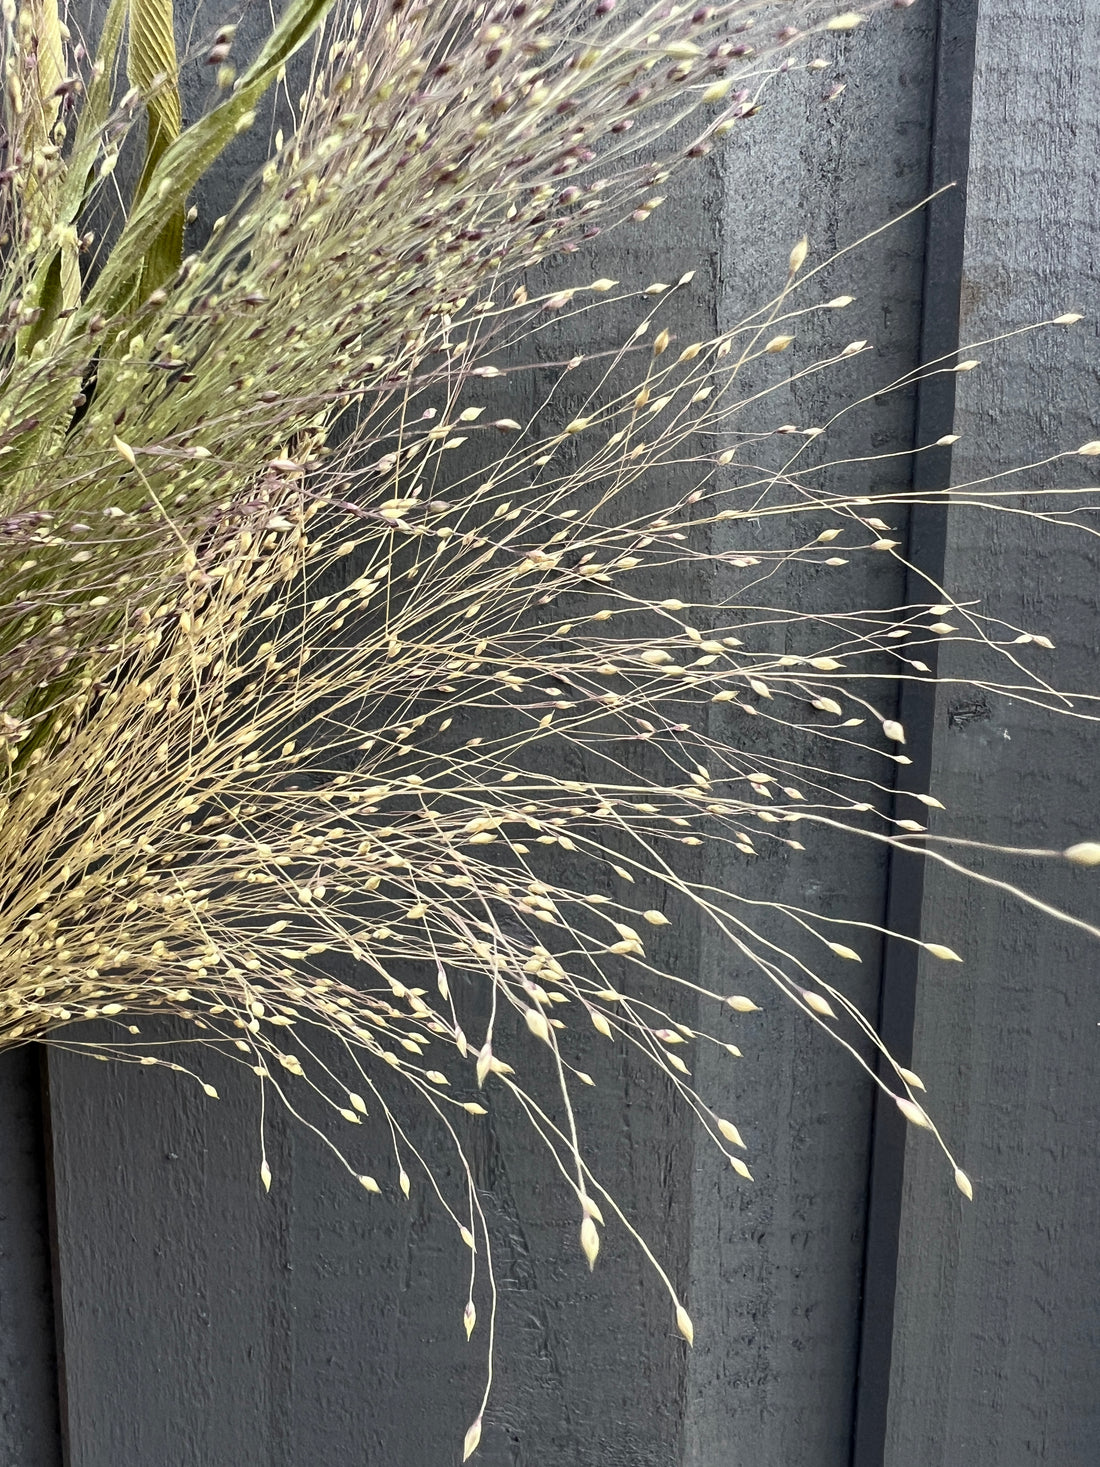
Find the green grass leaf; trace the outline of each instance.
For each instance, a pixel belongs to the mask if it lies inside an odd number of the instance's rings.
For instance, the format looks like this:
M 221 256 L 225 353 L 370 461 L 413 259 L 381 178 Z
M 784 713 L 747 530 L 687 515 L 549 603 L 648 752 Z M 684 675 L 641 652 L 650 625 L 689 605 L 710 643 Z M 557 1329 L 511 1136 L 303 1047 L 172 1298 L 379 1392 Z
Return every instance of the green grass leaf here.
M 163 230 L 165 218 L 184 208 L 188 195 L 236 135 L 287 59 L 305 43 L 331 7 L 333 0 L 298 0 L 289 6 L 255 63 L 242 75 L 232 95 L 186 130 L 164 149 L 146 180 L 142 199 L 136 205 L 86 303 L 86 311 L 113 314 L 127 300 L 149 254 Z

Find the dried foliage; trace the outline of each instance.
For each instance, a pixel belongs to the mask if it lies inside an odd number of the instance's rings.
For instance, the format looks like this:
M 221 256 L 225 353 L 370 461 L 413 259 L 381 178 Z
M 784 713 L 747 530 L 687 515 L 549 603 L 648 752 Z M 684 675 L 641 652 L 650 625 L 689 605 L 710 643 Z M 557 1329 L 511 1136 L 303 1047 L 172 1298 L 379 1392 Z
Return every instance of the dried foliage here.
M 927 599 L 899 609 L 845 604 L 845 568 L 870 555 L 905 561 L 899 525 L 915 492 L 854 493 L 829 454 L 829 426 L 780 423 L 771 401 L 794 381 L 864 353 L 866 341 L 835 345 L 846 296 L 822 300 L 805 242 L 795 245 L 772 297 L 712 341 L 675 340 L 678 301 L 692 279 L 623 288 L 608 278 L 538 294 L 533 267 L 616 224 L 644 224 L 673 169 L 749 121 L 762 88 L 817 62 L 813 43 L 861 16 L 798 3 L 657 9 L 620 21 L 610 0 L 585 5 L 291 4 L 256 59 L 234 73 L 231 25 L 178 65 L 211 63 L 218 97 L 202 119 L 182 129 L 170 3 L 114 0 L 96 44 L 69 35 L 52 0 L 7 3 L 0 350 L 2 839 L 0 850 L 0 1043 L 82 1044 L 79 1020 L 110 1021 L 96 1054 L 183 1070 L 180 1053 L 145 1041 L 142 1016 L 171 1012 L 256 1074 L 265 1098 L 330 1118 L 317 1131 L 368 1193 L 422 1172 L 472 1253 L 466 1333 L 475 1329 L 474 1285 L 492 1257 L 477 1190 L 446 1196 L 392 1102 L 400 1089 L 458 1151 L 495 1090 L 511 1094 L 577 1198 L 581 1251 L 595 1265 L 606 1211 L 632 1232 L 668 1286 L 675 1325 L 690 1344 L 693 1328 L 672 1279 L 590 1170 L 574 1120 L 579 1026 L 635 1049 L 675 1086 L 742 1179 L 752 1180 L 740 1132 L 692 1084 L 692 1050 L 732 1042 L 761 997 L 710 991 L 661 965 L 661 928 L 694 908 L 721 930 L 740 959 L 846 1047 L 914 1125 L 935 1131 L 964 1194 L 972 1190 L 920 1100 L 920 1078 L 890 1061 L 843 986 L 866 934 L 811 911 L 742 897 L 736 872 L 768 843 L 868 839 L 968 869 L 925 824 L 928 793 L 901 814 L 882 814 L 906 737 L 894 714 L 899 679 L 934 677 L 935 643 L 970 641 L 980 685 L 1061 711 L 1065 701 L 1020 659 L 1045 637 L 989 620 L 963 595 L 929 584 Z M 273 132 L 270 162 L 206 244 L 181 260 L 188 196 L 274 87 L 291 120 Z M 562 362 L 556 383 L 522 422 L 506 412 L 530 340 L 616 301 L 636 323 L 618 352 Z M 1051 458 L 1015 479 L 961 486 L 955 505 L 1066 517 L 1033 491 Z M 822 614 L 786 609 L 783 577 L 796 565 L 821 572 Z M 843 745 L 880 760 L 878 784 L 844 774 Z M 315 47 L 293 108 L 284 78 L 307 41 Z M 567 421 L 556 399 L 585 373 L 587 406 Z M 818 345 L 792 378 L 784 352 L 797 331 Z M 137 185 L 117 184 L 126 147 L 145 147 Z M 729 889 L 702 880 L 691 848 L 709 850 Z M 821 965 L 796 957 L 785 932 L 816 937 Z M 875 390 L 909 390 L 921 374 L 970 370 L 965 356 Z M 772 549 L 745 549 L 745 520 L 768 527 Z M 775 754 L 774 728 L 795 732 L 797 757 Z M 528 1078 L 554 1076 L 552 1105 Z M 1095 865 L 1100 845 L 1063 853 Z

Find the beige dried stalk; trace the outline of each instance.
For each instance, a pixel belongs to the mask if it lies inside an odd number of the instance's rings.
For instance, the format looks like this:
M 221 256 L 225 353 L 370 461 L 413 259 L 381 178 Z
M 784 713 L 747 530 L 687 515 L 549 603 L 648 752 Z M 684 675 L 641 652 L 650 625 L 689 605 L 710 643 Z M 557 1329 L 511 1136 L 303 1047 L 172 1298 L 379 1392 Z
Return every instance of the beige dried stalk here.
M 990 621 L 964 596 L 930 585 L 927 601 L 898 610 L 845 604 L 845 569 L 869 554 L 905 561 L 899 520 L 916 493 L 853 494 L 829 470 L 829 426 L 780 423 L 771 401 L 794 382 L 865 352 L 835 330 L 850 297 L 821 299 L 806 242 L 796 244 L 773 297 L 712 341 L 677 341 L 677 305 L 692 279 L 619 290 L 608 278 L 534 294 L 532 266 L 615 221 L 645 222 L 670 169 L 749 117 L 760 86 L 815 59 L 777 25 L 814 7 L 735 5 L 615 21 L 610 8 L 424 5 L 330 10 L 292 128 L 238 208 L 179 269 L 164 267 L 176 209 L 325 10 L 300 4 L 234 90 L 229 27 L 211 42 L 224 100 L 187 133 L 173 123 L 174 70 L 130 65 L 138 89 L 119 99 L 109 87 L 125 6 L 113 6 L 99 55 L 57 93 L 37 7 L 7 14 L 11 156 L 4 202 L 0 672 L 5 768 L 0 836 L 0 1043 L 82 1044 L 80 1021 L 106 1020 L 90 1047 L 121 1062 L 188 1068 L 150 1038 L 146 1016 L 178 1014 L 317 1132 L 368 1193 L 424 1175 L 472 1256 L 464 1325 L 473 1334 L 481 1270 L 489 1284 L 489 1392 L 495 1309 L 490 1240 L 466 1155 L 466 1129 L 500 1090 L 517 1100 L 577 1200 L 582 1254 L 595 1266 L 607 1210 L 633 1235 L 668 1287 L 676 1328 L 691 1343 L 692 1321 L 658 1258 L 590 1169 L 571 1100 L 586 1074 L 579 1030 L 634 1047 L 692 1108 L 741 1179 L 752 1180 L 740 1132 L 693 1085 L 692 1051 L 732 1040 L 763 996 L 710 991 L 662 966 L 662 929 L 695 909 L 727 936 L 733 953 L 841 1043 L 914 1125 L 934 1131 L 966 1196 L 972 1188 L 922 1103 L 920 1077 L 885 1057 L 871 1024 L 845 995 L 842 973 L 866 940 L 859 926 L 739 894 L 735 872 L 769 845 L 856 837 L 908 849 L 979 880 L 926 825 L 927 793 L 900 817 L 881 814 L 906 738 L 892 711 L 898 679 L 930 676 L 921 646 L 965 638 L 983 654 L 982 685 L 1060 711 L 1059 697 L 1019 659 L 1044 636 Z M 556 387 L 525 422 L 501 414 L 499 388 L 523 368 L 524 341 L 615 300 L 637 318 L 623 349 L 599 360 L 581 413 L 556 420 Z M 79 231 L 98 190 L 112 187 L 121 138 L 158 97 L 152 159 L 109 248 Z M 408 1097 L 452 1139 L 468 1182 L 464 1198 L 447 1197 L 394 1097 Z M 783 576 L 809 562 L 836 588 L 822 616 L 785 609 Z M 657 163 L 626 155 L 639 131 L 652 151 L 671 122 L 705 108 L 696 142 Z M 873 753 L 883 772 L 873 789 L 830 772 L 821 745 Z M 1016 506 L 1012 479 L 956 493 L 976 513 Z M 815 345 L 813 359 L 792 374 L 783 355 L 796 333 Z M 799 756 L 778 758 L 763 729 L 795 729 Z M 700 880 L 689 853 L 702 846 L 731 888 Z M 739 543 L 746 519 L 774 528 L 773 550 Z M 816 938 L 821 964 L 808 965 L 786 933 Z M 1096 865 L 1100 847 L 1085 843 L 1063 855 Z M 772 651 L 779 625 L 799 652 Z M 924 372 L 969 370 L 966 356 Z M 84 260 L 75 299 L 68 261 Z M 484 1401 L 465 1443 L 478 1446 Z

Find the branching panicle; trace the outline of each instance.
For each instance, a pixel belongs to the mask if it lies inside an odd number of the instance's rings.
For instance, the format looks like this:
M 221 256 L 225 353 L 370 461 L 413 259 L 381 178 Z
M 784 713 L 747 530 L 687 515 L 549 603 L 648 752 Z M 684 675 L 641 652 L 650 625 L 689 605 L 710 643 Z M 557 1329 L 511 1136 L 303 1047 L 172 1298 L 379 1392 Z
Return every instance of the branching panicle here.
M 82 1044 L 80 1021 L 108 1021 L 93 1051 L 142 1065 L 186 1067 L 146 1033 L 146 1015 L 180 1015 L 316 1130 L 367 1193 L 425 1175 L 472 1253 L 465 1331 L 477 1328 L 474 1286 L 492 1254 L 464 1138 L 500 1089 L 515 1098 L 577 1198 L 581 1252 L 594 1267 L 607 1211 L 631 1232 L 668 1286 L 676 1328 L 691 1343 L 693 1326 L 671 1278 L 591 1170 L 573 1109 L 592 1033 L 633 1047 L 690 1105 L 740 1178 L 752 1180 L 741 1132 L 695 1087 L 693 1053 L 710 1044 L 738 1056 L 736 1041 L 770 984 L 843 1045 L 914 1125 L 935 1131 L 961 1191 L 972 1189 L 924 1106 L 920 1077 L 892 1060 L 845 990 L 844 971 L 882 932 L 738 892 L 737 871 L 767 850 L 850 837 L 913 851 L 963 872 L 966 845 L 928 829 L 931 793 L 885 815 L 907 734 L 893 712 L 899 680 L 933 678 L 938 643 L 969 643 L 978 686 L 1080 718 L 1097 718 L 1097 697 L 1053 689 L 1030 661 L 1044 634 L 993 620 L 964 594 L 934 584 L 907 607 L 849 604 L 844 569 L 870 555 L 906 564 L 901 517 L 916 491 L 852 487 L 829 448 L 832 423 L 788 424 L 775 406 L 794 384 L 869 351 L 839 330 L 850 296 L 821 298 L 805 240 L 783 261 L 774 297 L 712 340 L 678 340 L 677 309 L 692 280 L 629 289 L 606 277 L 539 294 L 533 267 L 616 224 L 645 223 L 673 170 L 749 120 L 766 85 L 818 62 L 808 42 L 861 16 L 801 3 L 651 9 L 636 18 L 581 4 L 291 6 L 264 53 L 233 79 L 231 26 L 202 48 L 219 81 L 208 119 L 181 129 L 175 55 L 157 66 L 158 7 L 139 7 L 144 51 L 116 84 L 126 5 L 117 0 L 96 46 L 76 47 L 44 0 L 5 11 L 7 112 L 0 345 L 0 1043 Z M 317 49 L 303 90 L 264 170 L 206 244 L 167 268 L 186 195 L 311 34 Z M 545 401 L 518 412 L 524 343 L 613 303 L 637 318 L 621 350 L 565 362 Z M 750 993 L 715 991 L 663 967 L 662 929 L 697 912 L 761 982 Z M 1059 452 L 1025 470 L 953 490 L 958 511 L 1028 513 L 1090 530 L 1070 489 L 1044 490 Z M 410 1096 L 453 1140 L 468 1186 L 463 1200 L 444 1196 L 403 1117 Z M 152 122 L 141 181 L 127 197 L 114 166 L 143 111 Z M 794 569 L 818 578 L 820 610 L 791 611 L 783 589 Z M 965 353 L 875 389 L 880 394 L 976 365 Z M 105 245 L 86 225 L 114 189 L 124 204 Z M 726 890 L 701 877 L 696 850 L 720 852 Z M 583 405 L 567 417 L 557 399 L 584 367 Z M 392 1165 L 354 1130 L 378 1122 Z M 796 335 L 813 347 L 792 372 L 784 354 Z M 1095 865 L 1100 849 L 1084 842 L 1065 855 Z M 920 943 L 934 959 L 959 960 L 944 942 Z

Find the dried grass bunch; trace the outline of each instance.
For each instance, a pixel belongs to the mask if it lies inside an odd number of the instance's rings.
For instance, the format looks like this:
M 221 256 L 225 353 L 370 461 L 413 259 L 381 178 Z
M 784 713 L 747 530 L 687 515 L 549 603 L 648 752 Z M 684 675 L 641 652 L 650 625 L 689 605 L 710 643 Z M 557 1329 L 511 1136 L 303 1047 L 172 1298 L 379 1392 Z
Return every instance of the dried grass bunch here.
M 303 1116 L 368 1193 L 422 1170 L 472 1254 L 466 1332 L 475 1329 L 474 1282 L 493 1265 L 477 1190 L 445 1196 L 392 1097 L 400 1092 L 465 1155 L 464 1137 L 495 1088 L 515 1099 L 576 1197 L 582 1250 L 594 1265 L 607 1212 L 635 1232 L 587 1164 L 570 1097 L 596 1080 L 580 1067 L 577 1027 L 635 1047 L 674 1085 L 743 1179 L 751 1179 L 741 1135 L 692 1085 L 692 1049 L 733 1043 L 760 996 L 711 991 L 661 965 L 661 927 L 692 906 L 723 931 L 737 955 L 850 1051 L 913 1124 L 934 1131 L 966 1196 L 972 1190 L 920 1100 L 921 1080 L 901 1065 L 875 1066 L 875 1029 L 844 995 L 842 965 L 860 958 L 861 934 L 811 911 L 739 897 L 735 872 L 767 843 L 855 837 L 920 852 L 963 873 L 950 841 L 926 830 L 927 793 L 900 817 L 880 813 L 906 740 L 893 712 L 899 679 L 934 677 L 930 644 L 969 640 L 981 686 L 1061 710 L 1065 701 L 1020 659 L 1045 637 L 985 619 L 976 605 L 940 586 L 902 609 L 844 604 L 844 568 L 861 556 L 905 557 L 892 528 L 916 492 L 855 493 L 828 455 L 829 426 L 780 423 L 772 401 L 795 381 L 864 353 L 867 342 L 836 343 L 846 296 L 822 299 L 804 241 L 795 246 L 771 298 L 713 340 L 675 340 L 682 280 L 622 289 L 610 278 L 539 293 L 533 267 L 620 222 L 645 223 L 670 173 L 752 116 L 762 88 L 817 61 L 807 38 L 856 25 L 861 15 L 800 3 L 653 8 L 623 22 L 599 4 L 290 4 L 253 62 L 234 73 L 232 26 L 177 62 L 170 0 L 113 0 L 95 45 L 69 35 L 52 0 L 5 1 L 6 143 L 0 352 L 2 831 L 0 835 L 0 1043 L 82 1044 L 78 1020 L 110 1021 L 94 1052 L 145 1065 L 186 1066 L 142 1031 L 143 1015 L 171 1012 L 257 1075 L 263 1096 Z M 188 196 L 275 89 L 270 161 L 206 244 L 182 258 Z M 635 322 L 619 351 L 563 360 L 547 398 L 510 417 L 531 339 L 615 301 Z M 218 96 L 200 120 L 183 129 L 177 77 L 192 61 L 216 67 Z M 784 573 L 810 564 L 821 572 L 821 615 L 784 608 Z M 952 495 L 978 512 L 1020 508 L 1017 481 L 1001 476 Z M 845 744 L 881 759 L 879 786 L 833 772 Z M 729 890 L 700 876 L 696 848 L 722 849 Z M 677 1328 L 691 1342 L 691 1319 L 648 1243 L 634 1234 L 667 1285 Z M 809 966 L 784 944 L 794 928 L 820 939 L 821 966 Z M 797 331 L 818 345 L 793 378 L 783 353 Z M 286 67 L 311 42 L 300 99 L 289 105 Z M 964 356 L 875 390 L 909 390 L 921 374 L 970 370 Z M 799 757 L 776 756 L 766 730 L 795 730 Z M 744 521 L 767 527 L 771 549 L 745 548 Z M 132 190 L 115 181 L 143 145 L 145 157 Z M 581 380 L 585 407 L 571 416 L 557 406 Z M 1094 865 L 1100 845 L 1051 854 Z

